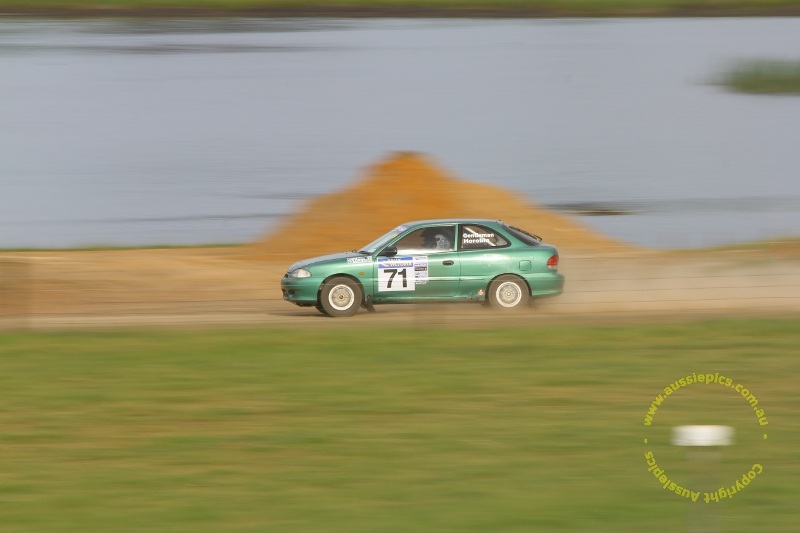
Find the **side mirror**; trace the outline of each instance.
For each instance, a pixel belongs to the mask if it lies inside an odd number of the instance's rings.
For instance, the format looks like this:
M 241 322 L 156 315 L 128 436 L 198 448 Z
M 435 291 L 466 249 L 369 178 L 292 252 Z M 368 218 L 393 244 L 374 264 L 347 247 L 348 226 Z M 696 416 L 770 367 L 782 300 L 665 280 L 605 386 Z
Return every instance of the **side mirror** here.
M 392 257 L 396 256 L 398 252 L 396 247 L 394 246 L 389 246 L 384 249 L 379 255 L 381 256 Z

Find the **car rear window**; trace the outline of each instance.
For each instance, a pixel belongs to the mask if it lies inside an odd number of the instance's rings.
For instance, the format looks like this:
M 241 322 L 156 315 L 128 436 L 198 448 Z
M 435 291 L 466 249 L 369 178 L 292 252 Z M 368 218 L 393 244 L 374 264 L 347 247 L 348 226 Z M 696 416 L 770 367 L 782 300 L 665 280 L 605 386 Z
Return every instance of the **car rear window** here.
M 542 242 L 542 238 L 537 235 L 528 232 L 519 228 L 503 224 L 503 228 L 513 235 L 514 237 L 527 244 L 531 246 L 537 246 Z

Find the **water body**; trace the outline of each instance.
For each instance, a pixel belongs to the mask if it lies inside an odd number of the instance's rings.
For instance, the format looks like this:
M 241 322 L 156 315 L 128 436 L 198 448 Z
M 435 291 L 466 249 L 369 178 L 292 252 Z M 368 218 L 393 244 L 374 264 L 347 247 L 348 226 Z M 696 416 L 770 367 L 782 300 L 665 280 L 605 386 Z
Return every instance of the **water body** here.
M 459 177 L 509 188 L 539 203 L 576 213 L 585 223 L 619 239 L 657 248 L 706 246 L 800 234 L 800 98 L 733 94 L 712 82 L 735 61 L 755 58 L 800 59 L 800 19 L 408 20 L 327 20 L 255 19 L 122 21 L 26 20 L 0 19 L 0 247 L 187 244 L 252 241 L 310 197 L 346 187 L 369 165 L 398 149 L 425 152 Z M 376 235 L 387 229 L 376 215 Z

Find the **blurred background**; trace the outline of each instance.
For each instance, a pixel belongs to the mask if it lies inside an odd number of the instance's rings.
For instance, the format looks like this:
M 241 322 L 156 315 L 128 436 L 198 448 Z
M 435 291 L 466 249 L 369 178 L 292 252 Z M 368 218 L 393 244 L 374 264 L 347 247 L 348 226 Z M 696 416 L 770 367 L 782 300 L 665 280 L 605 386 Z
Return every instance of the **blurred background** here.
M 619 240 L 654 248 L 689 248 L 795 235 L 800 223 L 800 150 L 800 98 L 737 93 L 722 83 L 727 73 L 745 60 L 797 60 L 800 18 L 775 18 L 572 19 L 87 19 L 81 20 L 0 18 L 0 248 L 239 243 L 253 240 L 274 228 L 280 217 L 297 209 L 304 200 L 342 188 L 390 150 L 425 152 L 462 179 L 507 187 L 519 196 L 582 218 L 586 224 Z
M 741 88 L 730 73 L 795 75 L 800 25 L 797 17 L 531 19 L 429 18 L 33 18 L 0 16 L 0 464 L 0 523 L 4 532 L 113 531 L 631 531 L 796 531 L 800 395 L 796 388 L 800 291 L 797 230 L 800 225 L 800 102 L 795 89 Z M 550 227 L 525 227 L 558 244 L 567 292 L 514 316 L 489 313 L 478 306 L 394 306 L 339 322 L 282 301 L 278 283 L 288 264 L 317 250 L 284 240 L 276 253 L 268 235 L 294 214 L 294 231 L 324 226 L 327 206 L 354 201 L 353 182 L 396 151 L 420 152 L 453 176 L 512 192 L 460 185 L 437 172 L 404 174 L 391 165 L 359 193 L 360 232 L 379 234 L 392 227 L 409 189 L 447 196 L 449 185 L 492 205 L 499 217 L 546 211 L 516 207 L 518 198 L 564 214 L 589 228 L 577 230 L 550 213 Z M 724 424 L 736 429 L 735 444 L 700 461 L 668 442 L 673 425 Z M 672 479 L 696 491 L 731 487 L 758 462 L 765 470 L 741 494 L 715 505 L 690 502 L 665 490 L 647 468 L 648 451 Z M 761 427 L 748 400 L 725 387 L 692 385 L 668 396 L 646 428 L 642 420 L 666 386 L 694 372 L 722 372 L 755 393 L 770 425 Z M 322 249 L 351 249 L 343 234 L 342 241 L 315 243 Z M 254 246 L 172 246 L 242 243 Z

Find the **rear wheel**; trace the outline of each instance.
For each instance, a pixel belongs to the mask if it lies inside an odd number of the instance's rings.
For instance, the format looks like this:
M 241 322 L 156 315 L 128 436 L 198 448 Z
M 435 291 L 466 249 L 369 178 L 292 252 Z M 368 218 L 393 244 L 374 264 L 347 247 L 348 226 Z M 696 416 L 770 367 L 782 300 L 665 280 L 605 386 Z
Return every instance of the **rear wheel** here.
M 511 310 L 518 309 L 525 306 L 528 302 L 530 297 L 527 284 L 521 279 L 515 276 L 509 275 L 501 275 L 490 283 L 487 296 L 490 306 L 496 309 L 505 310 Z
M 321 290 L 319 304 L 317 308 L 325 314 L 332 317 L 346 317 L 351 316 L 357 313 L 362 303 L 363 297 L 360 285 L 352 279 L 345 277 L 336 277 L 326 281 Z

